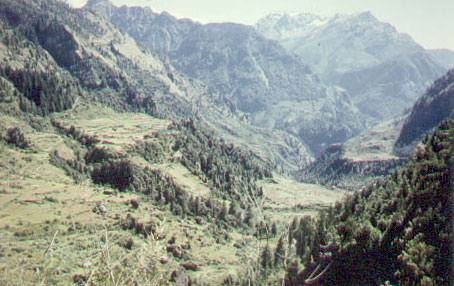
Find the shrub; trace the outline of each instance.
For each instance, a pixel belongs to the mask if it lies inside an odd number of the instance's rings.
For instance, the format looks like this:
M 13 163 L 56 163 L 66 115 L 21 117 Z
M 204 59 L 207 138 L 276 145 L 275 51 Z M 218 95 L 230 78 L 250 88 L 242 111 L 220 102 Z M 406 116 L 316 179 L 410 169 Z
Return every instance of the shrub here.
M 92 179 L 94 183 L 109 184 L 113 187 L 121 191 L 123 191 L 131 185 L 133 181 L 133 169 L 131 165 L 128 161 L 122 160 L 120 161 L 111 161 L 103 162 L 99 164 L 95 164 L 92 173 Z
M 24 149 L 28 147 L 30 145 L 28 140 L 26 139 L 24 134 L 20 128 L 18 127 L 13 127 L 8 129 L 7 134 L 5 138 L 5 140 L 8 144 L 12 144 L 20 148 Z

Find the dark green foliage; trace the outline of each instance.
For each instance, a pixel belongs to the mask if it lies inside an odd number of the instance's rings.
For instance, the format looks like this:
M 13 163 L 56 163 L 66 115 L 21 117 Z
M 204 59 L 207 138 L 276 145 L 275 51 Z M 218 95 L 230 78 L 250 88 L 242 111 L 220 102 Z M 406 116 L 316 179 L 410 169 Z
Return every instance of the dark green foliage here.
M 71 108 L 75 100 L 75 92 L 76 88 L 75 84 L 60 78 L 56 73 L 50 72 L 41 72 L 28 69 L 13 69 L 8 66 L 0 67 L 0 75 L 10 80 L 23 96 L 24 97 L 20 97 L 20 106 L 23 111 L 36 113 L 40 115 L 46 115 L 52 112 L 59 112 Z
M 27 148 L 30 144 L 29 142 L 22 131 L 19 127 L 12 127 L 7 130 L 7 133 L 4 139 L 8 144 L 11 144 L 23 149 Z
M 80 143 L 86 147 L 91 147 L 100 142 L 97 138 L 96 136 L 93 136 L 86 134 L 72 125 L 68 128 L 63 126 L 61 123 L 55 120 L 51 120 L 52 125 L 62 134 L 64 134 L 67 136 L 76 140 Z
M 230 204 L 230 209 L 226 203 L 222 203 L 218 200 L 205 199 L 200 197 L 194 198 L 188 195 L 182 187 L 176 184 L 172 178 L 155 169 L 147 168 L 140 168 L 131 162 L 128 156 L 118 154 L 106 148 L 92 145 L 97 141 L 88 138 L 82 141 L 90 144 L 82 146 L 89 147 L 82 159 L 89 169 L 94 183 L 107 184 L 122 191 L 127 190 L 141 192 L 157 202 L 168 206 L 175 215 L 184 216 L 194 216 L 203 217 L 216 223 L 219 227 L 236 226 L 241 225 L 242 210 L 238 206 L 240 200 Z M 175 133 L 172 129 L 168 133 L 158 134 L 147 137 L 146 141 L 137 143 L 133 146 L 127 147 L 132 154 L 140 155 L 150 163 L 158 163 L 168 156 L 174 155 L 178 152 L 184 155 L 186 151 L 183 147 L 179 150 L 174 151 L 170 147 L 187 133 L 187 129 L 182 129 L 180 133 Z M 74 139 L 86 138 L 85 134 L 73 127 L 66 128 L 54 120 L 53 125 L 63 133 Z M 223 161 L 233 166 L 239 162 L 230 162 L 225 157 Z M 255 182 L 250 179 L 251 188 L 257 189 Z M 227 157 L 224 152 L 217 156 Z M 254 218 L 251 210 L 249 219 Z M 191 140 L 198 140 L 197 136 Z M 203 142 L 196 146 L 202 146 Z M 223 196 L 228 197 L 227 193 Z M 218 194 L 222 194 L 222 190 Z
M 39 17 L 34 24 L 35 33 L 38 41 L 41 46 L 50 53 L 59 66 L 70 68 L 82 60 L 77 53 L 78 45 L 73 35 L 68 31 L 64 25 L 48 17 Z
M 221 210 L 218 215 L 218 220 L 225 220 L 226 218 L 227 212 L 227 208 L 225 202 L 224 202 L 222 206 Z
M 115 159 L 119 156 L 117 156 L 111 152 L 109 152 L 106 148 L 102 147 L 95 147 L 93 148 L 92 148 L 85 154 L 84 159 L 87 164 L 92 164 L 101 163 L 110 159 Z
M 156 226 L 154 222 L 152 221 L 145 222 L 141 222 L 135 217 L 128 213 L 127 216 L 120 221 L 120 226 L 125 230 L 134 230 L 136 234 L 141 234 L 145 237 L 147 237 L 152 234 L 156 232 Z M 133 241 L 129 238 L 126 242 L 126 246 L 125 247 L 130 249 L 133 245 Z
M 137 143 L 131 147 L 131 152 L 137 153 L 150 163 L 154 164 L 162 162 L 167 154 L 170 153 L 170 144 L 168 138 L 161 136 L 153 139 L 157 139 L 149 142 L 149 140 L 142 142 Z
M 173 148 L 173 152 L 182 152 L 181 163 L 203 180 L 210 180 L 212 189 L 220 197 L 234 201 L 241 202 L 242 205 L 253 204 L 256 197 L 262 197 L 262 192 L 256 184 L 257 180 L 272 176 L 271 172 L 268 168 L 264 167 L 254 155 L 234 146 L 233 144 L 227 144 L 220 140 L 215 139 L 212 134 L 206 131 L 192 120 L 188 120 L 178 124 L 174 124 L 169 128 L 180 132 L 176 139 Z
M 271 229 L 271 234 L 274 238 L 276 236 L 277 232 L 277 227 L 275 222 L 273 222 Z
M 272 267 L 272 262 L 273 262 L 270 250 L 268 244 L 266 244 L 260 256 L 260 263 L 263 269 Z
M 295 278 L 295 273 L 288 273 L 287 285 L 379 285 L 388 281 L 395 285 L 450 285 L 454 282 L 452 274 L 453 257 L 452 224 L 453 211 L 454 145 L 454 119 L 452 115 L 449 120 L 442 122 L 432 136 L 428 137 L 423 148 L 416 153 L 405 168 L 395 171 L 388 177 L 351 195 L 341 204 L 337 204 L 316 220 L 304 219 L 297 225 L 296 221 L 291 223 L 289 237 L 296 240 L 296 254 L 300 256 L 305 268 Z
M 280 264 L 285 258 L 285 254 L 284 243 L 283 237 L 280 237 L 276 246 L 275 252 L 274 255 L 274 266 L 276 266 Z
M 37 7 L 31 3 L 23 1 L 11 1 L 5 0 L 0 3 L 0 16 L 5 17 L 5 23 L 17 31 L 15 33 L 25 36 L 28 40 L 37 45 L 41 45 L 54 59 L 58 64 L 67 68 L 76 64 L 80 60 L 76 52 L 78 48 L 77 42 L 67 28 L 54 17 L 43 11 L 53 6 L 61 11 L 66 7 L 52 3 L 40 2 Z
M 91 99 L 100 102 L 117 110 L 138 111 L 156 115 L 157 110 L 155 101 L 153 97 L 158 89 L 163 89 L 163 85 L 148 71 L 141 70 L 127 58 L 116 51 L 112 44 L 110 49 L 100 46 L 94 47 L 102 57 L 111 57 L 110 52 L 114 53 L 118 65 L 122 71 L 113 68 L 102 59 L 87 52 L 84 48 L 79 46 L 76 36 L 86 37 L 90 36 L 101 37 L 106 31 L 99 21 L 93 21 L 80 9 L 70 9 L 68 5 L 58 1 L 45 1 L 33 0 L 27 1 L 5 0 L 0 2 L 0 17 L 6 28 L 11 29 L 15 37 L 5 37 L 5 42 L 13 52 L 22 53 L 20 44 L 27 48 L 31 47 L 42 56 L 44 51 L 51 56 L 58 66 L 57 73 L 65 74 L 68 78 L 72 76 Z M 30 102 L 22 100 L 21 107 L 24 111 L 35 112 L 45 115 L 52 112 L 68 109 L 74 101 L 72 93 L 80 93 L 79 85 L 69 84 L 78 88 L 68 89 L 63 81 L 64 89 L 59 90 L 54 87 L 56 78 L 52 69 L 45 73 L 27 69 L 19 73 L 25 73 L 25 76 L 10 78 Z M 36 59 L 31 59 L 30 64 L 35 67 L 40 56 L 36 55 Z M 30 72 L 33 80 L 28 80 Z
M 107 184 L 122 191 L 126 190 L 132 184 L 134 179 L 133 172 L 133 168 L 130 162 L 125 160 L 108 160 L 100 163 L 95 164 L 93 170 L 92 168 L 91 176 L 94 183 Z

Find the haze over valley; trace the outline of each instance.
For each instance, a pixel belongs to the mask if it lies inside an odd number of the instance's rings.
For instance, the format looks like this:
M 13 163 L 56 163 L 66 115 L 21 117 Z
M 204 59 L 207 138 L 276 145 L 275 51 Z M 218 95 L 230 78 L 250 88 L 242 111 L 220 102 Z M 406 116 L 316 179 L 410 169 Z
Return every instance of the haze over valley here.
M 427 48 L 370 12 L 342 13 L 326 17 L 309 12 L 272 12 L 250 25 L 222 21 L 207 23 L 180 17 L 145 6 L 120 6 L 106 0 L 92 0 L 82 3 L 54 0 L 0 0 L 0 285 L 426 285 L 449 285 L 453 283 L 454 135 L 454 50 Z

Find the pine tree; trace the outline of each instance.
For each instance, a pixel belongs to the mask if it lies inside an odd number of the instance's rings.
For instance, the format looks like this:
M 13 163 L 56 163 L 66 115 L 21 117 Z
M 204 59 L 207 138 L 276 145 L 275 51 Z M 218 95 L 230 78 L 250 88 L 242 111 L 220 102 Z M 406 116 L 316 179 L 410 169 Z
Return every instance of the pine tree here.
M 260 262 L 263 269 L 270 268 L 272 265 L 272 261 L 271 252 L 270 252 L 268 244 L 266 244 L 265 247 L 262 252 L 260 258 L 261 256 L 261 258 Z
M 225 202 L 224 202 L 218 216 L 219 221 L 220 220 L 224 220 L 226 219 L 227 209 Z
M 283 237 L 281 236 L 278 241 L 275 251 L 274 258 L 274 264 L 275 266 L 279 264 L 285 257 L 284 247 L 283 242 Z
M 277 227 L 275 222 L 273 222 L 271 230 L 271 232 L 274 238 L 277 234 Z

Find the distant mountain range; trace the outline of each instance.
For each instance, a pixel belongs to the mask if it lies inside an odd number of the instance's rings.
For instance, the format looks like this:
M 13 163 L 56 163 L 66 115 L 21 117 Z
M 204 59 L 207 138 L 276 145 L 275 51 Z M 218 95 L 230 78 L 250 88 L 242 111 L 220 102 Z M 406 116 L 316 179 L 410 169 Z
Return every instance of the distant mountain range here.
M 1 55 L 12 64 L 18 74 L 30 73 L 32 78 L 41 78 L 40 73 L 54 73 L 49 80 L 53 78 L 62 78 L 73 84 L 79 84 L 73 90 L 80 90 L 79 94 L 120 110 L 144 112 L 154 116 L 176 120 L 191 118 L 203 123 L 215 132 L 218 137 L 247 148 L 272 165 L 281 165 L 292 170 L 308 163 L 314 157 L 307 146 L 296 136 L 284 131 L 262 128 L 249 124 L 241 112 L 232 112 L 229 101 L 205 84 L 178 71 L 165 58 L 139 46 L 134 39 L 105 19 L 86 10 L 78 9 L 69 10 L 62 2 L 60 6 L 44 2 L 37 4 L 32 1 L 27 2 L 3 1 L 4 21 L 14 29 L 14 35 L 6 34 L 5 45 L 10 45 L 15 48 L 5 48 Z M 68 108 L 73 100 L 61 100 L 41 99 L 41 93 L 28 95 L 41 105 L 39 113 L 47 113 Z M 35 110 L 35 105 L 24 100 L 24 104 Z M 15 74 L 9 76 L 16 77 L 20 86 L 23 79 Z M 37 61 L 30 61 L 29 49 Z M 60 12 L 65 14 L 59 18 L 52 17 Z M 44 92 L 42 96 L 50 96 Z
M 377 122 L 390 119 L 401 114 L 405 109 L 411 107 L 418 97 L 432 81 L 444 74 L 448 69 L 454 67 L 454 52 L 446 50 L 427 51 L 409 36 L 398 32 L 394 27 L 387 23 L 380 22 L 369 12 L 348 15 L 337 15 L 331 18 L 326 18 L 311 14 L 298 14 L 278 13 L 272 14 L 258 21 L 256 25 L 256 30 L 267 38 L 279 41 L 287 50 L 296 54 L 315 71 L 326 84 L 338 85 L 346 89 L 350 94 L 353 102 L 364 116 L 372 122 Z
M 190 20 L 180 20 L 166 13 L 154 13 L 150 8 L 130 7 L 116 7 L 106 0 L 90 0 L 85 8 L 104 16 L 117 26 L 129 34 L 144 48 L 166 57 L 178 71 L 203 82 L 223 96 L 228 103 L 232 112 L 244 114 L 244 119 L 255 126 L 283 131 L 297 137 L 307 145 L 314 154 L 318 154 L 326 145 L 337 142 L 341 142 L 359 132 L 363 127 L 359 114 L 345 90 L 321 83 L 318 78 L 303 61 L 280 46 L 276 41 L 267 39 L 250 26 L 228 23 L 202 25 Z
M 418 97 L 433 80 L 444 74 L 454 61 L 454 52 L 446 50 L 427 51 L 409 36 L 398 32 L 389 24 L 380 22 L 369 12 L 346 15 L 338 15 L 328 18 L 306 13 L 302 14 L 274 13 L 260 20 L 254 28 L 240 24 L 224 23 L 202 25 L 188 19 L 178 19 L 167 13 L 155 13 L 150 8 L 115 6 L 107 0 L 90 0 L 84 8 L 104 16 L 135 39 L 141 47 L 169 59 L 170 64 L 181 73 L 204 82 L 211 89 L 220 94 L 233 113 L 240 114 L 245 121 L 257 127 L 282 131 L 297 137 L 316 155 L 330 144 L 345 141 L 365 128 L 400 115 L 414 103 Z
M 321 81 L 304 59 L 283 47 L 278 41 L 261 36 L 254 27 L 230 23 L 202 25 L 189 20 L 179 20 L 166 13 L 158 14 L 147 8 L 116 7 L 104 0 L 90 1 L 85 9 L 74 9 L 60 0 L 0 0 L 0 237 L 9 244 L 0 247 L 0 285 L 67 284 L 204 285 L 451 285 L 452 238 L 451 224 L 454 156 L 454 71 L 450 71 L 433 83 L 407 113 L 366 130 L 365 119 L 372 123 L 381 119 L 366 113 L 345 88 Z M 396 78 L 396 86 L 411 87 L 414 81 L 402 81 L 388 59 L 374 64 L 365 64 L 355 71 L 377 90 L 385 83 Z M 391 58 L 412 64 L 421 76 L 427 61 L 441 69 L 450 62 L 450 51 L 425 51 L 414 46 L 416 52 Z M 343 189 L 296 182 L 285 175 L 306 165 L 299 178 L 361 190 L 350 194 Z M 298 21 L 314 27 L 300 33 L 309 36 L 332 20 L 303 14 Z M 400 107 L 402 94 L 395 92 L 396 101 L 379 102 L 383 95 L 377 92 L 376 102 Z M 367 186 L 367 182 L 409 163 L 386 178 Z M 415 146 L 421 148 L 410 157 L 401 155 Z M 375 71 L 376 82 L 366 76 L 368 68 Z M 291 16 L 285 31 L 292 34 Z M 421 144 L 416 141 L 431 132 Z M 310 165 L 318 152 L 323 155 Z
M 448 51 L 426 51 L 407 36 L 398 33 L 388 24 L 381 23 L 368 13 L 334 17 L 330 19 L 308 14 L 301 15 L 275 14 L 261 20 L 256 27 L 230 23 L 210 24 L 205 25 L 186 19 L 178 19 L 167 13 L 155 13 L 150 8 L 115 6 L 107 0 L 89 0 L 84 9 L 96 14 L 87 13 L 95 20 L 100 14 L 114 24 L 106 23 L 86 27 L 86 31 L 99 36 L 98 41 L 84 32 L 80 35 L 62 31 L 59 37 L 68 38 L 68 48 L 62 49 L 51 40 L 46 40 L 41 43 L 55 58 L 59 65 L 71 73 L 86 87 L 103 96 L 98 99 L 123 108 L 137 108 L 165 117 L 194 117 L 208 126 L 219 136 L 248 148 L 273 165 L 280 165 L 294 170 L 307 164 L 330 144 L 343 142 L 362 131 L 371 124 L 400 113 L 414 101 L 413 94 L 445 70 L 443 63 L 449 64 L 452 53 Z M 309 45 L 331 45 L 324 53 L 313 51 L 320 59 L 309 52 Z M 341 56 L 348 51 L 347 44 L 351 39 L 356 43 L 350 55 Z M 118 90 L 127 99 L 126 103 L 134 107 L 124 106 L 126 102 L 116 95 Z M 305 39 L 313 39 L 304 45 L 294 44 Z M 353 27 L 362 27 L 355 33 Z M 335 54 L 331 46 L 338 47 Z M 296 55 L 306 49 L 303 55 Z M 110 33 L 100 33 L 106 29 Z

